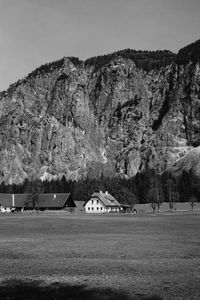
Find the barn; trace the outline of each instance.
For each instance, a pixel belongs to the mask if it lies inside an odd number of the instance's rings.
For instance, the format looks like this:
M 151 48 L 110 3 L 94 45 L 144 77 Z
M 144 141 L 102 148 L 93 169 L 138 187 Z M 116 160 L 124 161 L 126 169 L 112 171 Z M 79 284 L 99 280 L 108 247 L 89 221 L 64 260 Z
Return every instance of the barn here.
M 11 194 L 0 194 L 0 212 L 11 212 L 11 211 L 13 208 L 13 195 Z
M 96 192 L 92 194 L 91 198 L 84 204 L 86 214 L 87 213 L 113 213 L 120 212 L 122 208 L 119 202 L 111 195 L 107 192 L 104 193 L 100 191 L 101 192 Z
M 40 210 L 59 210 L 72 208 L 72 210 L 75 206 L 75 204 L 71 197 L 72 196 L 68 193 L 60 193 L 56 194 L 50 193 L 42 193 L 44 194 L 39 194 L 36 200 L 35 199 L 34 201 L 32 196 L 28 194 L 0 194 L 0 211 L 3 212 L 9 212 L 15 209 L 22 210 L 31 210 L 35 209 Z

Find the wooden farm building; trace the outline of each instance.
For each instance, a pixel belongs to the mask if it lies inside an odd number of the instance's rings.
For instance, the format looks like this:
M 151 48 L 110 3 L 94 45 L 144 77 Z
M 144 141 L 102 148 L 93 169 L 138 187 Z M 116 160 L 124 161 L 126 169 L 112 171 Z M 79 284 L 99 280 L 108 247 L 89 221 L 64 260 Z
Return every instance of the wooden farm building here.
M 85 212 L 88 213 L 108 213 L 119 212 L 123 209 L 119 202 L 112 196 L 107 192 L 103 193 L 104 192 L 98 192 L 100 193 L 95 192 L 97 193 L 93 193 L 91 197 L 85 204 Z
M 125 212 L 128 213 L 132 212 L 132 206 L 127 203 L 121 203 L 121 212 Z
M 37 195 L 39 196 L 34 201 L 32 195 L 24 194 L 0 194 L 0 211 L 3 212 L 9 212 L 16 209 L 21 210 L 31 210 L 35 209 L 40 210 L 59 210 L 72 208 L 72 210 L 75 206 L 75 204 L 71 197 L 72 196 L 68 193 L 64 193 L 52 194 L 45 193 Z

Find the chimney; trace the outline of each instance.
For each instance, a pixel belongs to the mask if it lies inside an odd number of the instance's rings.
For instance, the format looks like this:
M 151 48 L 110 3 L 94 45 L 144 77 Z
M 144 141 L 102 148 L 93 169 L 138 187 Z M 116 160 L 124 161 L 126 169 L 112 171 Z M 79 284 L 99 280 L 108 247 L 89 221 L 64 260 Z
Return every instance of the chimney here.
M 56 194 L 54 194 L 54 200 L 56 198 Z
M 14 195 L 13 193 L 12 195 L 12 206 L 14 207 L 15 206 Z
M 108 194 L 108 191 L 106 191 L 105 194 Z
M 100 189 L 100 194 L 102 194 L 102 191 Z

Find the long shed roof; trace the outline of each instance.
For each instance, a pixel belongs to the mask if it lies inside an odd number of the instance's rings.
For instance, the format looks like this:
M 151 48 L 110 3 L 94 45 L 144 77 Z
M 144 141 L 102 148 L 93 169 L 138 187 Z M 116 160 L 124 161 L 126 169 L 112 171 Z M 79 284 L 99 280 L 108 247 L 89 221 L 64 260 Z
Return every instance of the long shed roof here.
M 65 193 L 55 194 L 43 193 L 45 194 L 40 194 L 38 195 L 38 199 L 35 204 L 35 207 L 42 208 L 62 208 L 68 203 L 66 203 L 70 195 L 69 193 Z M 0 203 L 2 206 L 9 207 L 25 207 L 32 208 L 33 206 L 33 202 L 29 194 L 14 194 L 14 200 L 12 194 L 0 194 Z

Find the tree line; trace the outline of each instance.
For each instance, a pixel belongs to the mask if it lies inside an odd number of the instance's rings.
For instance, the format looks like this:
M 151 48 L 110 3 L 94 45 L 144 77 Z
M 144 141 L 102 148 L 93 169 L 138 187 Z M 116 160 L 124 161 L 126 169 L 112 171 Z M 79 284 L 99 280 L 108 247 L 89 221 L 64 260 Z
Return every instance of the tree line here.
M 179 51 L 176 57 L 176 63 L 180 64 L 184 64 L 183 65 L 188 63 L 191 62 L 195 63 L 200 62 L 200 39 L 195 42 L 188 45 L 179 50 Z
M 136 174 L 136 176 L 130 179 L 120 178 L 109 178 L 102 176 L 99 178 L 90 178 L 88 177 L 77 182 L 75 181 L 67 181 L 64 175 L 60 180 L 42 181 L 38 179 L 30 181 L 27 178 L 21 185 L 11 184 L 5 184 L 3 181 L 0 185 L 0 193 L 10 193 L 21 194 L 25 193 L 35 195 L 42 193 L 70 193 L 74 200 L 87 201 L 94 192 L 107 191 L 122 203 L 124 203 L 132 205 L 136 203 L 151 203 L 153 211 L 157 208 L 159 208 L 162 202 L 169 202 L 170 209 L 173 209 L 175 202 L 185 202 L 189 201 L 194 204 L 196 201 L 200 201 L 200 179 L 194 175 L 191 171 L 189 172 L 183 171 L 181 176 L 175 178 L 170 172 L 165 172 L 162 174 L 158 174 L 153 170 L 150 169 L 144 172 Z
M 127 49 L 123 49 L 125 50 L 120 50 L 106 55 L 102 55 L 94 57 L 88 59 L 83 63 L 86 65 L 93 66 L 95 67 L 95 71 L 97 71 L 107 64 L 112 60 L 118 57 L 121 57 L 126 59 L 130 59 L 134 61 L 137 67 L 147 71 L 149 71 L 153 69 L 158 69 L 162 67 L 164 67 L 174 62 L 175 58 L 175 54 L 168 50 L 160 50 L 154 51 Z

